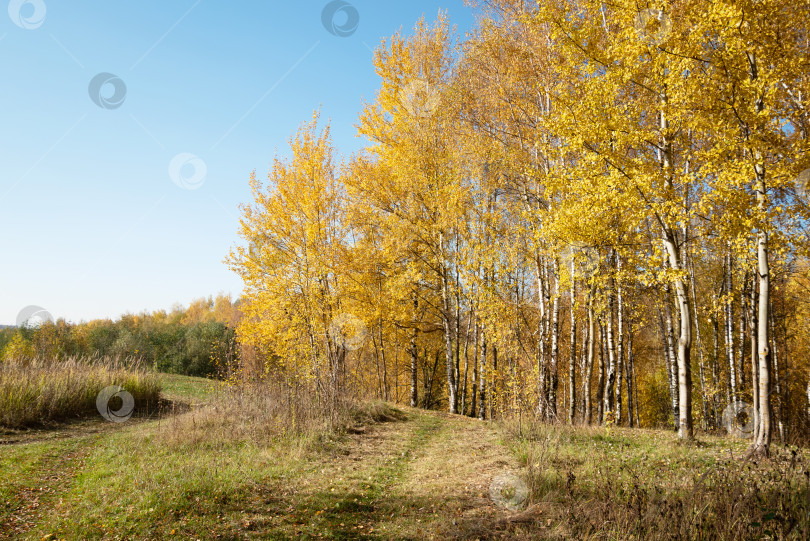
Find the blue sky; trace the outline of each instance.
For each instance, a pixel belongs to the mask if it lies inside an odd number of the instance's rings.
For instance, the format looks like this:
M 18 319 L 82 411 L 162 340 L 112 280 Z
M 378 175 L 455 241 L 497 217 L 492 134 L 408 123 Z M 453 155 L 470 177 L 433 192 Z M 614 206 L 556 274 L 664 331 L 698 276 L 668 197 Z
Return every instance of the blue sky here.
M 372 66 L 372 52 L 382 39 L 401 29 L 407 34 L 422 15 L 431 22 L 442 8 L 462 33 L 471 27 L 474 13 L 459 0 L 356 0 L 334 13 L 334 30 L 339 33 L 355 10 L 360 22 L 346 37 L 331 34 L 321 20 L 326 1 L 230 3 L 216 0 L 108 1 L 6 0 L 9 14 L 0 9 L 0 157 L 0 225 L 4 234 L 0 269 L 0 324 L 12 324 L 27 305 L 43 306 L 52 316 L 74 322 L 164 308 L 221 291 L 239 296 L 242 283 L 221 261 L 237 241 L 238 205 L 250 199 L 248 177 L 252 169 L 264 177 L 274 155 L 287 153 L 287 138 L 318 108 L 331 123 L 336 146 L 346 155 L 363 145 L 353 130 L 364 99 L 370 102 L 380 82 Z M 90 82 L 96 78 L 101 89 L 91 97 Z

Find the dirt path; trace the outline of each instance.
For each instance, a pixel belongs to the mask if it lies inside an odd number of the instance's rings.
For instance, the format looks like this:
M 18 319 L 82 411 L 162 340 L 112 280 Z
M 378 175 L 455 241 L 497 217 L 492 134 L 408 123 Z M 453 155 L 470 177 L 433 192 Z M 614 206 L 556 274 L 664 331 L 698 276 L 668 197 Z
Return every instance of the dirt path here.
M 0 539 L 17 539 L 29 531 L 52 506 L 70 485 L 73 479 L 81 469 L 85 458 L 89 452 L 89 442 L 95 437 L 87 436 L 82 438 L 66 439 L 46 452 L 27 463 L 21 465 L 25 473 L 6 481 L 11 486 L 3 487 L 15 494 L 12 498 L 0 502 Z
M 269 508 L 247 516 L 244 524 L 251 538 L 404 539 L 462 539 L 513 538 L 515 533 L 510 518 L 519 514 L 500 508 L 490 498 L 490 485 L 494 477 L 519 471 L 516 461 L 498 441 L 498 435 L 490 424 L 462 417 L 408 408 L 399 408 L 403 419 L 365 427 L 343 444 L 326 463 L 313 464 L 313 468 L 280 492 L 269 489 L 264 502 Z
M 120 431 L 121 426 L 98 417 L 93 417 L 46 427 L 27 429 L 1 429 L 0 435 L 0 472 L 9 470 L 4 461 L 16 462 L 13 466 L 14 474 L 0 478 L 0 540 L 21 538 L 33 529 L 70 487 L 74 479 L 83 469 L 85 460 L 99 440 L 106 435 Z M 128 428 L 179 411 L 187 411 L 188 405 L 179 402 L 174 409 L 165 408 L 132 418 Z M 5 452 L 16 451 L 13 457 Z
M 522 470 L 501 442 L 493 425 L 459 416 L 402 407 L 396 408 L 391 421 L 358 426 L 348 436 L 304 456 L 308 458 L 258 483 L 250 484 L 247 492 L 218 507 L 220 520 L 212 520 L 204 531 L 178 532 L 178 538 L 207 539 L 500 539 L 531 538 L 520 533 L 522 513 L 498 506 L 489 496 L 492 479 Z M 76 478 L 86 469 L 87 456 L 110 428 L 94 425 L 69 428 L 45 438 L 41 434 L 18 438 L 1 448 L 17 448 L 21 465 L 6 472 L 17 472 L 6 479 L 9 498 L 0 498 L 0 538 L 30 538 L 36 527 L 59 503 Z M 157 538 L 177 538 L 159 534 Z

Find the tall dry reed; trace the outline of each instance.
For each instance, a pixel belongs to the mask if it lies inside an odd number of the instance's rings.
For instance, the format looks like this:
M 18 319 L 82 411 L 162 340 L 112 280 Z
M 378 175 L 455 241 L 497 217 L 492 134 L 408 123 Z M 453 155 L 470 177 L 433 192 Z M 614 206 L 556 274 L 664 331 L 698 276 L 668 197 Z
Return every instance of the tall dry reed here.
M 15 428 L 40 425 L 90 415 L 97 414 L 96 399 L 101 390 L 112 385 L 121 386 L 135 398 L 136 409 L 157 403 L 161 386 L 156 375 L 142 367 L 136 358 L 81 358 L 73 357 L 62 360 L 35 358 L 6 359 L 0 360 L 0 426 Z

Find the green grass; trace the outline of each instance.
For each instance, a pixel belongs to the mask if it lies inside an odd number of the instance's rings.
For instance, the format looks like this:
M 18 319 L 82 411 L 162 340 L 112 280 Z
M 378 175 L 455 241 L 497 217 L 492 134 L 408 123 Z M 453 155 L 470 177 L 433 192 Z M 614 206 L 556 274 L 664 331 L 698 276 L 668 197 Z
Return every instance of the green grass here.
M 679 444 L 675 434 L 663 431 L 550 426 L 513 427 L 379 403 L 344 409 L 337 426 L 300 415 L 301 403 L 293 414 L 271 390 L 228 391 L 200 378 L 160 376 L 169 398 L 199 405 L 175 415 L 117 423 L 73 424 L 60 431 L 32 431 L 32 436 L 0 447 L 0 539 L 446 539 L 642 539 L 666 536 L 713 539 L 800 538 L 807 535 L 807 452 L 779 451 L 772 460 L 756 463 L 739 460 L 748 442 L 701 435 L 699 444 Z M 492 479 L 513 471 L 527 482 L 531 496 L 518 511 L 505 511 L 490 500 L 489 489 Z
M 45 442 L 35 442 L 23 445 L 7 445 L 0 456 L 0 538 L 4 537 L 3 533 L 6 529 L 8 537 L 14 537 L 14 532 L 27 529 L 36 519 L 39 509 L 48 507 L 54 504 L 63 483 L 70 483 L 82 458 L 82 452 L 88 444 L 88 436 L 63 440 L 53 440 Z
M 365 473 L 360 487 L 354 480 L 338 492 L 326 491 L 332 479 L 321 474 L 323 468 L 347 440 L 323 430 L 305 433 L 279 432 L 271 437 L 253 437 L 267 432 L 231 432 L 231 419 L 221 414 L 229 411 L 222 396 L 216 396 L 217 409 L 201 408 L 170 418 L 125 425 L 108 437 L 76 440 L 75 445 L 86 451 L 80 470 L 55 500 L 49 503 L 49 509 L 23 537 L 33 539 L 166 539 L 221 535 L 225 538 L 234 538 L 238 532 L 265 532 L 273 538 L 297 539 L 300 535 L 316 537 L 318 531 L 347 531 L 363 522 L 367 499 L 379 497 L 380 491 L 366 491 Z M 207 385 L 196 378 L 184 382 L 175 378 L 176 386 L 185 390 L 185 397 L 207 397 Z M 371 422 L 388 415 L 378 403 L 352 412 L 350 418 Z M 54 447 L 39 445 L 27 452 L 33 457 L 56 451 Z M 18 474 L 8 463 L 2 475 L 9 477 Z M 317 513 L 334 505 L 336 514 Z M 340 517 L 345 526 L 330 525 Z M 354 519 L 342 515 L 343 511 L 357 515 Z M 380 470 L 379 476 L 386 477 L 388 470 Z M 318 489 L 302 491 L 302 486 Z
M 467 474 L 459 475 L 459 467 L 438 466 L 438 460 L 452 460 L 466 468 L 475 466 L 459 451 L 481 440 L 489 425 L 470 424 L 476 430 L 459 437 L 454 424 L 428 413 L 398 411 L 378 402 L 345 411 L 346 432 L 330 430 L 324 425 L 301 432 L 232 429 L 235 420 L 223 394 L 217 394 L 211 404 L 168 418 L 129 421 L 96 435 L 79 432 L 68 438 L 15 444 L 0 463 L 0 481 L 4 486 L 3 498 L 8 502 L 0 515 L 0 538 L 29 539 L 148 539 L 246 538 L 273 539 L 423 539 L 429 531 L 450 530 L 470 495 L 462 497 L 470 482 Z M 175 380 L 191 396 L 201 396 L 193 388 L 203 382 Z M 496 445 L 501 460 L 507 457 L 506 450 Z M 32 499 L 44 487 L 46 496 Z M 486 489 L 478 487 L 468 489 L 476 494 Z M 438 484 L 425 492 L 425 483 Z
M 199 535 L 200 531 L 225 532 L 239 528 L 243 512 L 261 505 L 259 487 L 279 477 L 293 478 L 302 466 L 289 442 L 274 442 L 264 447 L 247 444 L 237 444 L 216 448 L 195 447 L 182 449 L 172 445 L 166 445 L 153 422 L 116 434 L 95 446 L 82 471 L 58 504 L 30 535 L 37 538 L 50 534 L 59 538 L 77 539 L 118 538 L 168 538 L 173 534 Z
M 264 485 L 293 478 L 312 466 L 304 460 L 309 448 L 324 448 L 322 434 L 280 434 L 257 442 L 250 432 L 232 432 L 231 411 L 202 407 L 177 415 L 151 420 L 135 418 L 121 424 L 105 422 L 99 415 L 97 422 L 62 425 L 56 439 L 48 429 L 28 432 L 0 449 L 0 538 L 44 539 L 156 539 L 173 538 L 181 533 L 198 537 L 203 532 L 230 532 L 242 530 L 245 511 L 266 512 Z M 214 383 L 205 379 L 180 376 L 160 375 L 161 382 L 166 385 L 166 398 L 193 403 L 214 399 L 222 408 L 224 395 L 213 393 Z
M 163 373 L 156 374 L 161 386 L 161 396 L 170 400 L 188 403 L 203 403 L 208 401 L 221 385 L 221 382 L 206 378 Z

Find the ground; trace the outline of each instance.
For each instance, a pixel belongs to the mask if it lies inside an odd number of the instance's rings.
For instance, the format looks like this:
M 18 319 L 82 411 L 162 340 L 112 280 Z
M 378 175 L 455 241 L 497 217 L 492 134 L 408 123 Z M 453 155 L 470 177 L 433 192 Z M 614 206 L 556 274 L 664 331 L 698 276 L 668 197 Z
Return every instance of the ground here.
M 232 539 L 254 538 L 411 539 L 471 538 L 493 535 L 514 513 L 495 504 L 489 495 L 492 478 L 520 471 L 516 457 L 501 443 L 499 433 L 491 423 L 404 407 L 390 408 L 386 421 L 355 426 L 340 438 L 301 445 L 285 439 L 268 446 L 243 445 L 238 448 L 207 449 L 196 445 L 191 457 L 164 444 L 153 447 L 166 420 L 134 419 L 121 425 L 93 419 L 46 430 L 8 432 L 0 436 L 0 538 L 47 539 L 99 538 Z M 170 397 L 190 403 L 203 402 L 207 393 L 198 383 L 175 376 L 163 383 Z
M 618 428 L 484 422 L 460 416 L 389 405 L 376 405 L 379 415 L 360 417 L 339 435 L 286 433 L 283 426 L 272 429 L 271 436 L 251 432 L 254 425 L 249 407 L 213 418 L 206 403 L 215 403 L 216 387 L 208 380 L 163 375 L 164 393 L 171 407 L 163 412 L 119 424 L 93 419 L 37 430 L 0 432 L 0 539 L 467 539 L 764 538 L 803 539 L 810 531 L 810 488 L 807 450 L 783 448 L 768 462 L 742 461 L 747 441 L 701 434 L 695 443 L 681 444 L 672 431 Z

